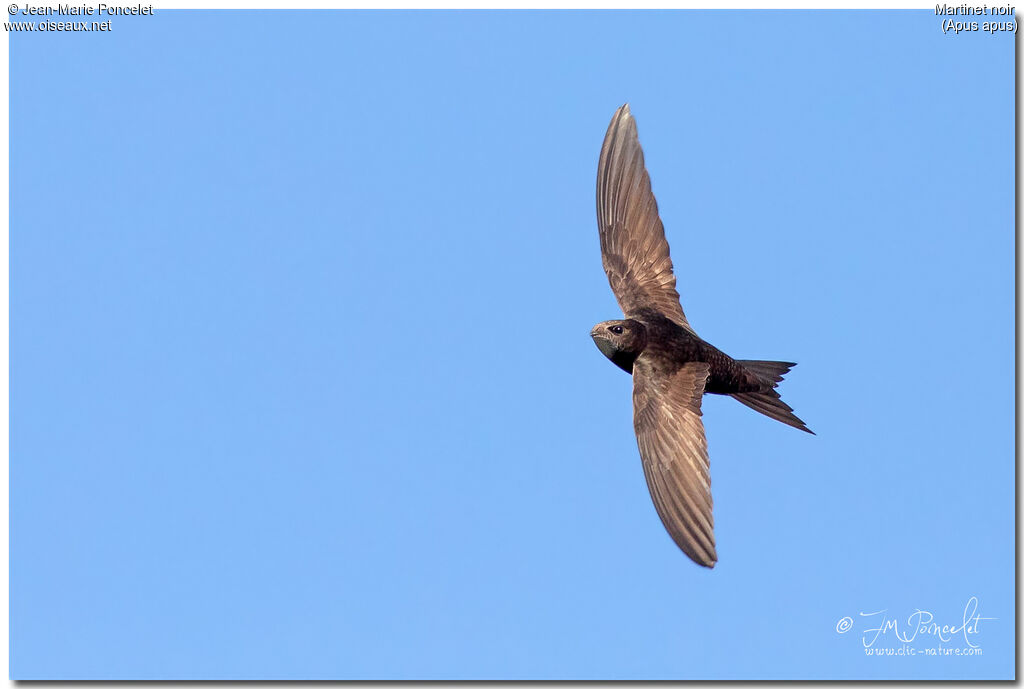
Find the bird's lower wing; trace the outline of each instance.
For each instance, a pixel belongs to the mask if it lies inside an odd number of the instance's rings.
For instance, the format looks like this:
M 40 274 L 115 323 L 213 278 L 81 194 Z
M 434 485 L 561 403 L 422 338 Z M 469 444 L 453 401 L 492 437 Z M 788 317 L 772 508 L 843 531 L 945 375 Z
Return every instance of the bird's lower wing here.
M 714 539 L 708 453 L 700 406 L 709 369 L 706 363 L 690 362 L 674 373 L 659 373 L 654 363 L 641 355 L 634 365 L 634 424 L 646 479 L 656 509 L 665 527 L 677 545 L 695 562 L 706 567 L 713 567 L 717 560 Z

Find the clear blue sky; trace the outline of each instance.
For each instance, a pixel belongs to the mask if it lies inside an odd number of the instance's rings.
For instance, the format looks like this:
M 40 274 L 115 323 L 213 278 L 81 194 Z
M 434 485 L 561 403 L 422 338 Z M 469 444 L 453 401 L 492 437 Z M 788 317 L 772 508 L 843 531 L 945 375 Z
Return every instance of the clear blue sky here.
M 159 12 L 155 18 L 115 19 L 110 34 L 11 34 L 11 672 L 15 678 L 1009 678 L 1014 671 L 1013 42 L 1007 35 L 944 35 L 932 10 L 916 12 Z M 737 357 L 799 361 L 781 390 L 818 437 L 773 422 L 727 398 L 705 397 L 720 565 L 711 572 L 691 564 L 662 529 L 647 493 L 632 429 L 630 378 L 603 358 L 587 335 L 593 323 L 620 315 L 601 267 L 593 201 L 600 140 L 616 106 L 631 102 L 671 245 L 686 313 L 700 335 Z M 887 609 L 895 619 L 925 608 L 942 624 L 960 623 L 969 597 L 979 599 L 981 657 L 866 657 L 859 613 Z M 835 629 L 846 615 L 858 626 L 845 635 Z

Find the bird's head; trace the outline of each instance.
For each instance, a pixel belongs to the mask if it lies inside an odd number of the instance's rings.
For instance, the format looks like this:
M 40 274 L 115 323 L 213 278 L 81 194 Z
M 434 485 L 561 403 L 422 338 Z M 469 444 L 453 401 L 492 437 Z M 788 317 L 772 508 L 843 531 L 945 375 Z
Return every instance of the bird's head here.
M 633 363 L 638 355 L 642 352 L 646 344 L 646 330 L 643 324 L 632 319 L 607 321 L 597 324 L 591 331 L 591 335 L 600 351 L 614 363 L 628 372 L 632 372 Z

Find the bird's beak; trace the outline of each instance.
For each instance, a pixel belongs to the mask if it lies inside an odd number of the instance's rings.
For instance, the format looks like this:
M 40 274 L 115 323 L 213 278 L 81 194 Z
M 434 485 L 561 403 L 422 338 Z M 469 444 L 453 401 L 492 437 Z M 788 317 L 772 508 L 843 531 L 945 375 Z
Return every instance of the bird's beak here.
M 607 357 L 611 360 L 615 353 L 615 349 L 608 337 L 605 334 L 603 327 L 599 326 L 595 326 L 591 331 L 591 336 L 599 350 Z

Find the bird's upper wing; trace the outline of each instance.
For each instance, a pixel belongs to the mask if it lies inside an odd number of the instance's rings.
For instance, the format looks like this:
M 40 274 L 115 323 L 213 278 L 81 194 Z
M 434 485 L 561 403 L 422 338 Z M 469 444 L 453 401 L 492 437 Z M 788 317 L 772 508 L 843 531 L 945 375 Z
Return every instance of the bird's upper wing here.
M 617 110 L 606 133 L 599 161 L 597 183 L 597 211 L 603 264 L 613 291 L 626 316 L 631 317 L 643 308 L 653 308 L 680 325 L 692 331 L 681 307 L 668 246 L 638 138 L 636 124 L 627 104 Z
M 640 355 L 634 365 L 634 424 L 648 488 L 660 518 L 674 541 L 692 560 L 705 567 L 713 567 L 717 559 L 714 540 L 708 454 L 700 406 L 709 369 L 708 363 L 690 362 L 674 373 L 659 373 L 650 358 Z

